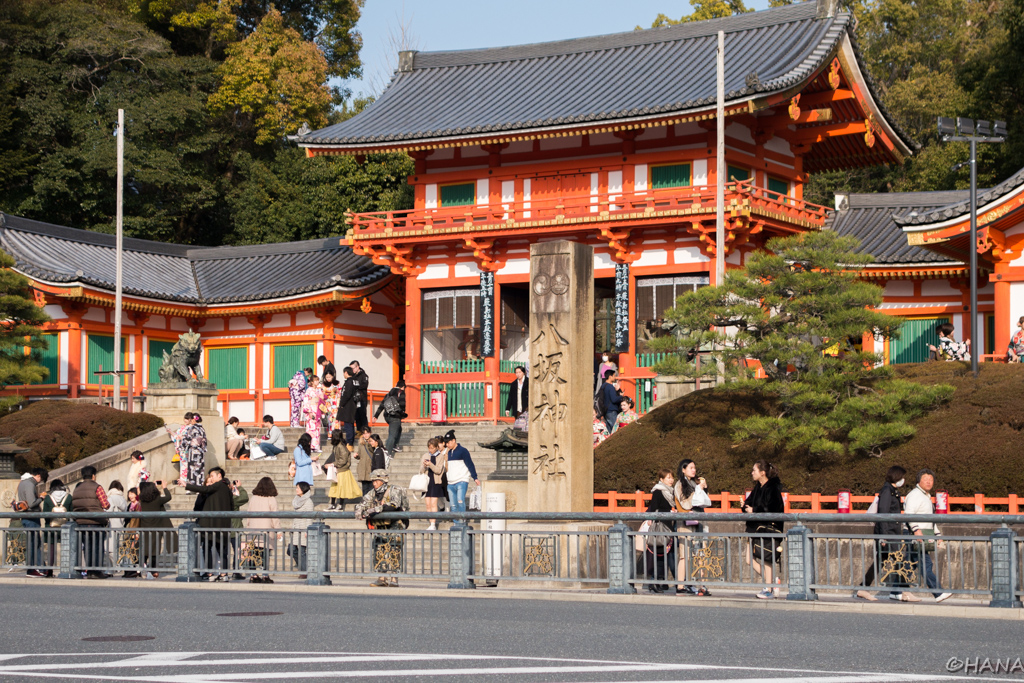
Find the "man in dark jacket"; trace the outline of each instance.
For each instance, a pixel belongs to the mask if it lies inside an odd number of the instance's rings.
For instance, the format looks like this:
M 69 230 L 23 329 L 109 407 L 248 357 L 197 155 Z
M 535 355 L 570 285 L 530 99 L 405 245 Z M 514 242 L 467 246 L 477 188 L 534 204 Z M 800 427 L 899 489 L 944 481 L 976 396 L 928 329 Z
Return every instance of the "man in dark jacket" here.
M 331 361 L 327 359 L 325 355 L 320 355 L 316 361 L 321 369 L 321 380 L 326 382 L 326 377 L 329 373 L 332 377 L 337 378 L 337 374 L 335 367 Z
M 361 369 L 359 362 L 354 359 L 349 366 L 353 373 L 352 377 L 357 393 L 357 402 L 355 418 L 356 431 L 360 431 L 369 426 L 368 417 L 368 377 L 365 371 Z
M 346 443 L 350 448 L 354 447 L 356 415 L 358 399 L 358 393 L 351 368 L 347 367 L 343 369 L 344 379 L 343 387 L 339 399 L 339 405 L 336 419 L 341 423 Z
M 522 366 L 515 367 L 516 380 L 510 384 L 510 389 L 505 408 L 506 416 L 518 417 L 520 413 L 528 410 L 529 404 L 529 382 L 525 370 Z
M 212 570 L 220 568 L 221 572 L 214 580 L 223 580 L 227 578 L 228 563 L 227 558 L 228 542 L 226 530 L 231 528 L 231 519 L 227 517 L 204 517 L 199 519 L 201 552 L 200 565 L 206 571 L 202 576 L 208 579 L 212 574 Z M 185 485 L 186 490 L 204 496 L 202 512 L 229 512 L 234 510 L 233 493 L 222 468 L 216 467 L 210 470 L 206 485 L 197 485 L 190 483 Z
M 405 381 L 400 379 L 396 386 L 390 390 L 375 412 L 373 418 L 378 419 L 382 412 L 389 427 L 385 448 L 389 453 L 399 452 L 402 448 L 398 445 L 402 432 L 402 421 L 407 415 L 406 410 Z
M 38 494 L 39 484 L 45 483 L 49 476 L 45 469 L 36 467 L 22 477 L 17 488 L 17 501 L 24 504 L 25 512 L 39 512 L 44 498 Z M 41 525 L 40 519 L 21 519 L 22 527 L 27 530 L 25 534 L 26 544 L 26 565 L 30 568 L 27 572 L 27 576 L 42 577 L 47 576 L 44 572 L 38 569 L 31 568 L 42 563 L 42 547 L 39 529 Z
M 619 391 L 615 386 L 617 379 L 617 373 L 612 369 L 608 369 L 605 374 L 605 379 L 599 390 L 601 394 L 601 402 L 604 412 L 604 417 L 610 433 L 614 430 L 618 414 L 621 412 L 621 405 L 622 397 Z
M 106 531 L 102 529 L 109 524 L 105 519 L 75 519 L 81 528 L 78 534 L 87 566 L 91 568 L 86 575 L 89 579 L 105 579 L 110 577 L 101 570 L 106 542 Z M 95 480 L 97 469 L 92 466 L 84 466 L 81 471 L 82 480 L 76 487 L 72 495 L 72 512 L 101 512 L 109 509 L 109 502 L 103 488 Z

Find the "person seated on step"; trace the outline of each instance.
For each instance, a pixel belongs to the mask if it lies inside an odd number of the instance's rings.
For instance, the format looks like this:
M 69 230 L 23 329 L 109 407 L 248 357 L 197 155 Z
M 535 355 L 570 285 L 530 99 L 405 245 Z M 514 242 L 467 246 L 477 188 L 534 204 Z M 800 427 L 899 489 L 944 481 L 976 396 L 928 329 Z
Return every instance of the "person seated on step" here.
M 251 452 L 251 460 L 256 460 L 266 458 L 271 459 L 275 459 L 280 453 L 284 452 L 285 442 L 283 433 L 274 423 L 274 418 L 270 415 L 263 416 L 263 427 L 269 431 L 263 438 L 262 442 Z
M 244 436 L 239 436 L 239 419 L 233 416 L 228 418 L 227 424 L 225 430 L 225 453 L 228 460 L 236 460 L 240 458 L 240 452 L 244 449 L 245 445 Z

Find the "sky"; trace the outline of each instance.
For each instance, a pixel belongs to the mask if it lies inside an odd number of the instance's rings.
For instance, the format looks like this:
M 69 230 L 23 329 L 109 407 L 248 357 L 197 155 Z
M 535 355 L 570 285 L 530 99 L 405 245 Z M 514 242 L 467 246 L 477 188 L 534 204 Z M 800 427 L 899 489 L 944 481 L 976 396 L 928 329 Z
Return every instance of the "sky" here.
M 346 81 L 345 85 L 356 95 L 377 94 L 386 85 L 397 62 L 395 47 L 389 37 L 399 35 L 401 24 L 408 27 L 414 49 L 429 51 L 482 48 L 566 39 L 633 30 L 637 25 L 648 27 L 660 12 L 675 18 L 693 12 L 688 0 L 367 0 L 357 27 L 363 38 L 362 58 L 364 65 L 363 79 Z M 747 7 L 766 9 L 769 0 L 748 0 Z

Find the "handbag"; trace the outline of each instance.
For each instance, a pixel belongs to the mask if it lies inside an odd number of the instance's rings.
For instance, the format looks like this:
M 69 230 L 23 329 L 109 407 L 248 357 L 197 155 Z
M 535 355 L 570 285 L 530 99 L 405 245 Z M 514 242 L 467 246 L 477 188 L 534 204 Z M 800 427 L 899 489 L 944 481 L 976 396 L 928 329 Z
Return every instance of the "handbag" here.
M 413 475 L 407 489 L 411 492 L 424 493 L 428 490 L 429 478 L 428 474 L 424 473 L 420 473 Z
M 671 538 L 672 530 L 663 522 L 646 520 L 641 526 L 637 535 L 638 545 L 642 544 L 655 551 L 662 548 L 668 548 L 671 544 Z M 646 548 L 640 547 L 641 552 Z
M 922 536 L 932 539 L 923 541 L 924 552 L 934 552 L 936 548 L 936 544 L 935 540 L 936 536 L 934 528 L 927 529 L 921 528 Z

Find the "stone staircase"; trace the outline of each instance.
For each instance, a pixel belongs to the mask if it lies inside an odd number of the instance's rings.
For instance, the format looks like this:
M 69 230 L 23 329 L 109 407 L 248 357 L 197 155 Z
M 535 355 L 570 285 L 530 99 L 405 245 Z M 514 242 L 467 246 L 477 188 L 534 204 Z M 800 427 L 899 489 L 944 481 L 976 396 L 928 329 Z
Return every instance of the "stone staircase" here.
M 497 468 L 495 451 L 480 448 L 477 442 L 488 442 L 497 438 L 507 425 L 468 424 L 463 425 L 404 425 L 400 446 L 402 450 L 396 453 L 391 465 L 390 481 L 401 486 L 407 486 L 414 475 L 419 472 L 422 456 L 427 453 L 427 441 L 431 438 L 443 434 L 449 429 L 454 429 L 460 443 L 470 451 L 479 476 L 482 481 Z M 304 429 L 284 426 L 285 450 L 276 460 L 228 461 L 225 468 L 229 480 L 236 481 L 250 493 L 262 477 L 270 476 L 278 490 L 278 508 L 283 511 L 291 511 L 294 492 L 288 473 L 292 453 Z M 318 511 L 329 507 L 328 489 L 330 484 L 322 476 L 315 480 L 314 503 Z M 196 496 L 187 495 L 183 489 L 176 489 L 174 497 L 168 507 L 172 510 L 191 510 Z M 410 502 L 412 511 L 425 511 L 425 502 L 411 495 Z M 387 425 L 381 425 L 377 432 L 382 439 L 386 439 Z M 323 447 L 329 452 L 329 438 L 321 440 Z M 352 509 L 351 501 L 346 509 Z

